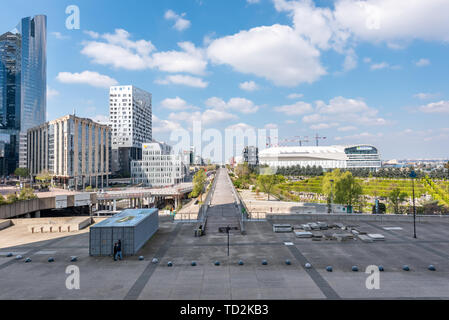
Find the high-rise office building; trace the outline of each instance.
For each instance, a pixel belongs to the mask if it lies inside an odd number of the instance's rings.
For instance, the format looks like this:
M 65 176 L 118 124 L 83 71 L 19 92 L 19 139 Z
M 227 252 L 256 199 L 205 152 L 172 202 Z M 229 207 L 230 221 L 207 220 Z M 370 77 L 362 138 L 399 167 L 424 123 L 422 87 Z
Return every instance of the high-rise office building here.
M 244 148 L 243 153 L 243 161 L 247 163 L 248 163 L 249 166 L 254 167 L 259 165 L 259 161 L 258 148 L 253 146 L 248 146 Z
M 141 161 L 131 161 L 131 175 L 133 184 L 138 184 L 149 187 L 162 187 L 174 185 L 183 182 L 187 172 L 188 172 L 188 164 L 184 163 L 183 160 L 182 154 L 174 155 L 172 147 L 164 143 L 156 142 L 142 144 L 143 156 Z
M 0 175 L 6 175 L 12 173 L 18 166 L 27 168 L 27 130 L 45 122 L 46 114 L 46 63 L 47 19 L 45 15 L 23 18 L 13 30 L 0 35 Z
M 123 176 L 129 176 L 131 171 L 130 164 L 132 160 L 142 160 L 142 143 L 147 143 L 152 141 L 152 94 L 131 85 L 127 86 L 114 86 L 110 88 L 110 123 L 112 130 L 112 171 L 120 174 Z
M 49 172 L 59 184 L 76 189 L 83 188 L 88 185 L 98 187 L 102 187 L 108 184 L 110 147 L 110 127 L 95 122 L 90 119 L 80 118 L 73 115 L 68 115 L 43 124 L 28 130 L 28 168 L 33 178 L 43 172 Z

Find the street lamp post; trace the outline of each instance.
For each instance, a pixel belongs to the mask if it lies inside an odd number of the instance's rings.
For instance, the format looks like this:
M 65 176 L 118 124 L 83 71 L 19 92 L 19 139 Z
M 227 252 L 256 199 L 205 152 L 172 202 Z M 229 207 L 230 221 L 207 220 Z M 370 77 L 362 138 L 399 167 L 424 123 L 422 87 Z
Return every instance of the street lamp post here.
M 331 184 L 331 204 L 330 206 L 331 208 L 330 212 L 332 215 L 333 211 L 333 186 L 334 180 L 332 180 L 334 179 L 330 180 Z
M 227 237 L 227 254 L 229 258 L 229 254 L 230 240 L 230 229 L 231 229 L 229 225 L 226 227 Z
M 414 180 L 417 176 L 415 171 L 413 169 L 410 174 L 410 176 L 412 180 L 412 185 L 413 203 L 413 216 L 414 232 L 414 236 L 415 240 L 417 238 L 416 233 L 416 214 L 415 197 L 414 184 Z

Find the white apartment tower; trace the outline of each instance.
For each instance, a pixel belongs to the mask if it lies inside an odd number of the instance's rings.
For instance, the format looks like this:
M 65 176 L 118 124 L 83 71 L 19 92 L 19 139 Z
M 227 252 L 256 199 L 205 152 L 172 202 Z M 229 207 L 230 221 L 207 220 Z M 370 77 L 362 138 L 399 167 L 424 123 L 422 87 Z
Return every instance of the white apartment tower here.
M 110 107 L 110 122 L 112 134 L 112 171 L 126 174 L 130 174 L 130 162 L 133 160 L 140 160 L 142 156 L 142 152 L 141 147 L 143 143 L 152 142 L 152 94 L 131 85 L 125 86 L 116 86 L 110 87 L 109 103 Z

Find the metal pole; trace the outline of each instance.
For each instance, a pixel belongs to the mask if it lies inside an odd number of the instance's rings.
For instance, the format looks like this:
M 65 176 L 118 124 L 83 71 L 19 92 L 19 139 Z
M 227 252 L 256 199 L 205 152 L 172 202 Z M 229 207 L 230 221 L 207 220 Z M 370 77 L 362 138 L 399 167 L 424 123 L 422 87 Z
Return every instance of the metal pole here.
M 414 236 L 415 240 L 417 238 L 416 233 L 416 211 L 415 200 L 414 183 L 414 178 L 412 178 L 412 182 L 413 196 L 413 213 L 414 229 Z

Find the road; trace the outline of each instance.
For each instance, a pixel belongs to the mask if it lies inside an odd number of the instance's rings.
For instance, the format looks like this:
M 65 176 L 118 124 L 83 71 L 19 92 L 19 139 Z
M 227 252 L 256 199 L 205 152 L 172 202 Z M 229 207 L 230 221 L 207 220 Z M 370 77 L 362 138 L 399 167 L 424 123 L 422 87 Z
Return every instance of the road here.
M 229 225 L 231 228 L 235 227 L 239 230 L 239 213 L 237 209 L 231 186 L 228 179 L 226 169 L 220 168 L 216 177 L 217 181 L 216 187 L 212 196 L 211 205 L 207 212 L 207 233 L 214 234 L 219 232 L 219 227 L 225 227 Z

